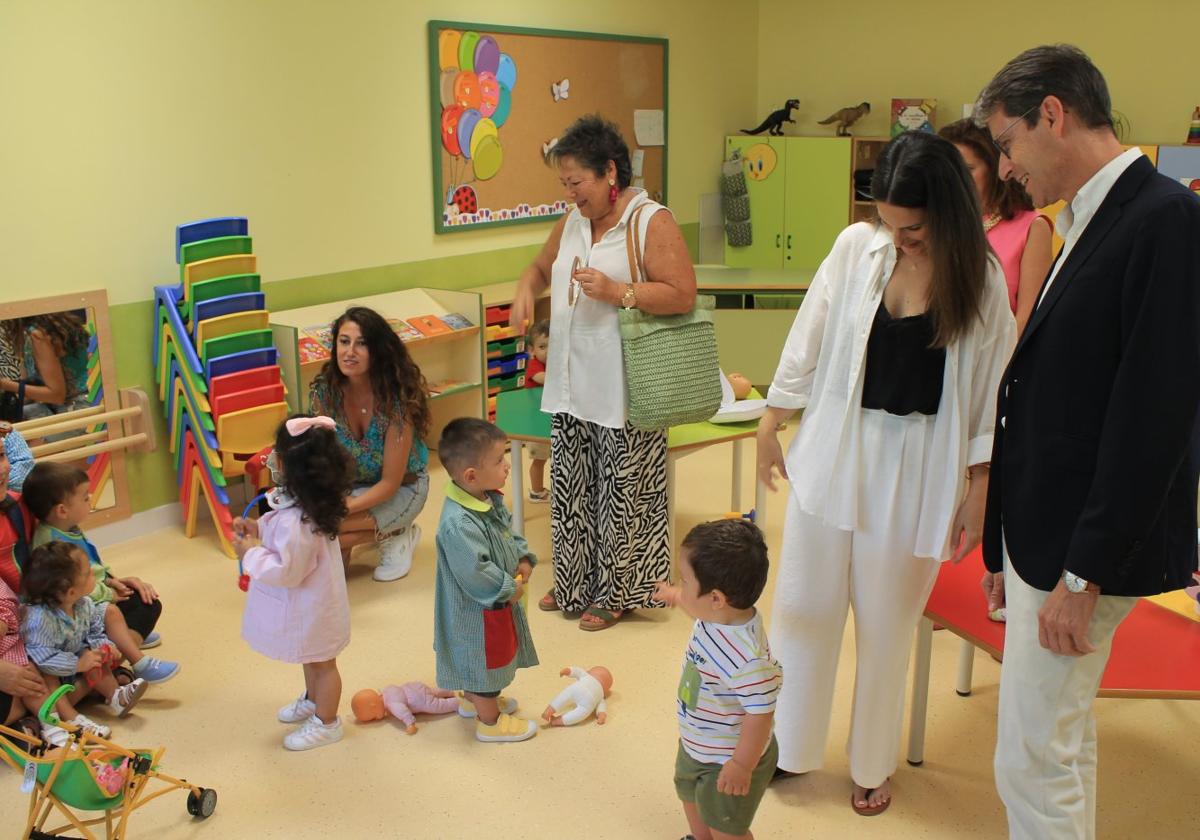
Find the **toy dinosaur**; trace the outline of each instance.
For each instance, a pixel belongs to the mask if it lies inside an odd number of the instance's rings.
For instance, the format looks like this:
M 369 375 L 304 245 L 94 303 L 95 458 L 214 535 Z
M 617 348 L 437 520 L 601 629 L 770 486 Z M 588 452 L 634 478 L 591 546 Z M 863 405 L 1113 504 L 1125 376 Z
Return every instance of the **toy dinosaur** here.
M 795 123 L 791 116 L 791 112 L 799 107 L 799 99 L 788 99 L 784 107 L 771 113 L 757 128 L 752 130 L 742 129 L 742 133 L 750 135 L 757 135 L 766 130 L 769 135 L 783 136 L 782 126 L 784 122 Z
M 844 108 L 835 112 L 825 119 L 818 122 L 819 125 L 838 124 L 836 136 L 850 136 L 849 128 L 862 117 L 870 113 L 870 104 L 864 101 L 857 106 Z

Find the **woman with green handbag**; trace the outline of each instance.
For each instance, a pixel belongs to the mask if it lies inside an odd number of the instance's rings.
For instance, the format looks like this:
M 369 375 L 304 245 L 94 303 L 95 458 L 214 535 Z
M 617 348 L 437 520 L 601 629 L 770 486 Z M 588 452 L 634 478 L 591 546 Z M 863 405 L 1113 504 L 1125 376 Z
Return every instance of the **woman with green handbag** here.
M 691 313 L 696 299 L 695 275 L 681 231 L 669 212 L 631 184 L 632 170 L 628 148 L 617 127 L 598 116 L 586 116 L 567 128 L 550 154 L 568 199 L 577 205 L 557 223 L 536 259 L 521 275 L 509 322 L 521 328 L 533 314 L 535 296 L 550 288 L 551 328 L 542 410 L 553 415 L 551 441 L 551 533 L 555 578 L 554 588 L 539 601 L 540 609 L 583 613 L 579 627 L 587 632 L 609 628 L 631 609 L 662 606 L 652 600 L 656 582 L 669 577 L 671 561 L 667 517 L 667 429 L 646 430 L 630 424 L 619 312 L 635 309 L 658 316 Z M 645 282 L 634 284 L 628 241 L 635 235 L 644 245 Z

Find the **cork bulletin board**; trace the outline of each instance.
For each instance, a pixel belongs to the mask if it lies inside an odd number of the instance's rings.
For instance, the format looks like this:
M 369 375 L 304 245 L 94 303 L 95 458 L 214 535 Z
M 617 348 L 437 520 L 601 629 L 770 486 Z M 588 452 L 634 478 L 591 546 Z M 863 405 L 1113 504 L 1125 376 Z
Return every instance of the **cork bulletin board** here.
M 597 113 L 618 125 L 631 151 L 635 185 L 666 202 L 667 39 L 521 28 L 436 20 L 428 24 L 435 233 L 445 233 L 557 219 L 569 210 L 555 167 L 546 165 L 545 156 L 560 133 L 580 116 Z

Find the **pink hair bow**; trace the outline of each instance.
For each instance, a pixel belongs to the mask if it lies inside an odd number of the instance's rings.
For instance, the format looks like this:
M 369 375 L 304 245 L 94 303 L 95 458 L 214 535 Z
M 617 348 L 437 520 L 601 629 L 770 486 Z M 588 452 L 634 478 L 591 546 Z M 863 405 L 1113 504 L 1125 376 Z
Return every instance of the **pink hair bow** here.
M 336 424 L 334 420 L 327 416 L 318 416 L 314 417 L 297 417 L 286 420 L 285 427 L 290 436 L 295 437 L 303 434 L 313 427 L 327 428 L 332 430 L 336 430 Z

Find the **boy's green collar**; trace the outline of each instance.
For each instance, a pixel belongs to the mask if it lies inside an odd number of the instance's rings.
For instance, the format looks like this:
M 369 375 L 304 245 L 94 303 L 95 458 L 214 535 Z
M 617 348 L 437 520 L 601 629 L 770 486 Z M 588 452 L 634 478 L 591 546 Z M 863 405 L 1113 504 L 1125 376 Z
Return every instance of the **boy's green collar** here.
M 486 513 L 492 511 L 492 505 L 488 502 L 479 499 L 457 485 L 454 481 L 450 481 L 446 486 L 446 496 L 451 500 L 470 510 Z

